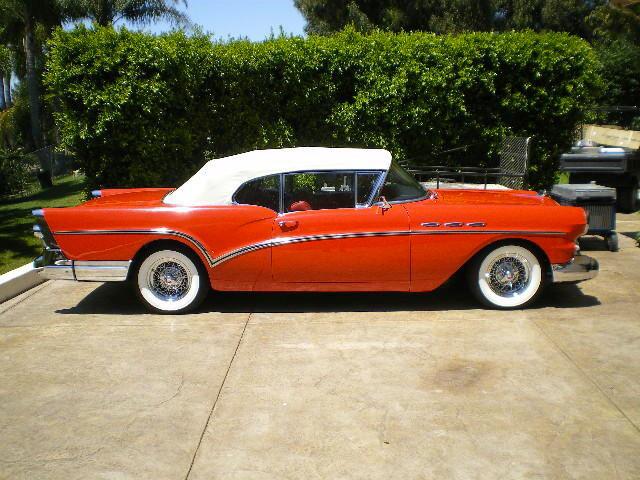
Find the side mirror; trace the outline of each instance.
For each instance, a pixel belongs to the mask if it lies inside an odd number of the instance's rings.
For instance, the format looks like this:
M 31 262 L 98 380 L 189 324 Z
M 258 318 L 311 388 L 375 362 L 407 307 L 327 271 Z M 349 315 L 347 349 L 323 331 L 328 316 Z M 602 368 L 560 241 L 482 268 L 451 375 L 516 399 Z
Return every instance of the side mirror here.
M 379 201 L 381 204 L 379 207 L 383 214 L 386 211 L 391 209 L 392 207 L 392 205 L 386 200 L 385 196 L 381 196 L 379 197 Z

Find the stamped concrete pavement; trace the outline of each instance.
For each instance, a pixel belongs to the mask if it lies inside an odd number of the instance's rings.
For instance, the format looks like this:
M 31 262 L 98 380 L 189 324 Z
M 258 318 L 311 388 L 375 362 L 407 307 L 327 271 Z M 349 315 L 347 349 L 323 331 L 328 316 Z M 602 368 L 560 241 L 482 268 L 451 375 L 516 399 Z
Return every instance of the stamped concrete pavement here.
M 512 312 L 482 311 L 456 283 L 427 295 L 369 294 L 213 294 L 197 313 L 185 316 L 156 316 L 143 312 L 126 285 L 48 282 L 0 306 L 0 478 L 209 479 L 355 478 L 370 479 L 640 478 L 640 251 L 629 236 L 640 230 L 640 215 L 618 216 L 622 250 L 618 253 L 603 252 L 602 241 L 587 237 L 582 245 L 602 262 L 598 279 L 577 286 L 553 285 L 534 309 Z

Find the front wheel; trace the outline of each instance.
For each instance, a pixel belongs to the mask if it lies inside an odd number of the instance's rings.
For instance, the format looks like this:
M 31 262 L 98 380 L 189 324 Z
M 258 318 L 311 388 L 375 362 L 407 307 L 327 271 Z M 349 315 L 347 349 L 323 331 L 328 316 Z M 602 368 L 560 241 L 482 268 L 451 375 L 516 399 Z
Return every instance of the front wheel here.
M 524 246 L 516 245 L 502 245 L 479 255 L 471 264 L 468 273 L 468 277 L 471 290 L 478 300 L 490 308 L 507 309 L 523 308 L 534 302 L 542 290 L 544 281 L 542 264 L 537 255 Z
M 142 260 L 134 278 L 137 295 L 148 309 L 157 313 L 172 313 L 176 314 L 185 313 L 197 307 L 205 298 L 209 289 L 207 274 L 198 259 L 191 253 L 167 249 L 163 249 L 151 253 Z

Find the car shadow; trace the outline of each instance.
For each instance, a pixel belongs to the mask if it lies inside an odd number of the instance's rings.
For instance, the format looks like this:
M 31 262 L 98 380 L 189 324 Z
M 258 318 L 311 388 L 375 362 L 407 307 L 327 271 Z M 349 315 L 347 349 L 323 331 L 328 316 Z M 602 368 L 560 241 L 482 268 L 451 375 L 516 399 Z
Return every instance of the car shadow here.
M 591 235 L 580 237 L 578 241 L 581 251 L 609 251 L 608 246 L 605 238 L 601 236 Z
M 482 308 L 471 295 L 465 285 L 457 281 L 453 281 L 432 292 L 424 293 L 400 293 L 386 292 L 364 293 L 318 293 L 284 292 L 265 293 L 237 292 L 212 292 L 195 313 L 281 313 L 328 312 L 383 312 L 406 311 L 462 311 Z M 136 297 L 129 285 L 122 283 L 105 283 L 95 289 L 74 306 L 69 308 L 56 310 L 58 314 L 90 314 L 131 315 L 148 313 Z M 550 285 L 541 298 L 529 309 L 538 309 L 550 307 L 559 308 L 582 308 L 601 304 L 597 298 L 583 293 L 577 285 L 569 284 Z

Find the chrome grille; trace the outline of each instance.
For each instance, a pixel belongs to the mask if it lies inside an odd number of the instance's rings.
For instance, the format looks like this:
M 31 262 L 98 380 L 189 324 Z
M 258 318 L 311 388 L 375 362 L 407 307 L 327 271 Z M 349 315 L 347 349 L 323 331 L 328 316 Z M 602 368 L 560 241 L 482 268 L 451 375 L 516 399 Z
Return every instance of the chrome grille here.
M 589 214 L 589 230 L 593 229 L 610 230 L 614 229 L 613 219 L 614 217 L 614 205 L 601 205 L 592 204 L 588 205 L 583 205 L 583 207 Z

